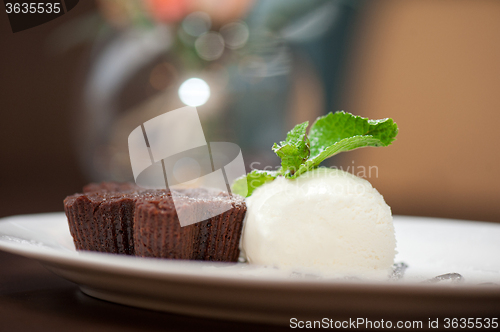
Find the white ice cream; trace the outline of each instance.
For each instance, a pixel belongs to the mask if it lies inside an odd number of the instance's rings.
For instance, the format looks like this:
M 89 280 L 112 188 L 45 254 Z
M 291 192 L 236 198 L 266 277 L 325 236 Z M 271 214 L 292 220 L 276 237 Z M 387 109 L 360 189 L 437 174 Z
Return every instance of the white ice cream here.
M 247 213 L 242 238 L 242 249 L 248 261 L 252 263 L 295 270 L 314 270 L 330 274 L 347 275 L 388 275 L 394 260 L 396 243 L 390 207 L 385 202 L 382 196 L 371 185 L 368 181 L 343 171 L 335 169 L 320 168 L 306 173 L 295 180 L 289 180 L 281 177 L 257 189 L 247 200 Z

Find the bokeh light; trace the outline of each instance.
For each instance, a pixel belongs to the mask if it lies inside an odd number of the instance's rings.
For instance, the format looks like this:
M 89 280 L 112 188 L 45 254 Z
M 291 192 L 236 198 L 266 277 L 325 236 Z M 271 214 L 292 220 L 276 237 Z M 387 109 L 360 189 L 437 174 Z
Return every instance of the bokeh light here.
M 225 46 L 224 40 L 220 34 L 216 32 L 211 31 L 204 34 L 199 37 L 195 42 L 195 48 L 199 56 L 203 59 L 209 61 L 215 60 L 221 57 L 224 51 L 224 44 Z
M 210 96 L 210 89 L 208 85 L 204 80 L 197 78 L 191 78 L 182 83 L 178 91 L 180 99 L 183 103 L 189 106 L 200 106 L 206 103 Z
M 220 34 L 221 34 L 224 40 L 226 47 L 233 49 L 237 49 L 243 47 L 246 43 L 248 39 L 249 35 L 249 30 L 247 25 L 243 22 L 233 22 L 223 26 L 220 30 Z
M 204 33 L 208 32 L 211 26 L 211 21 L 210 17 L 206 12 L 194 12 L 190 14 L 183 20 L 182 25 L 183 30 L 189 35 L 194 37 L 198 37 Z

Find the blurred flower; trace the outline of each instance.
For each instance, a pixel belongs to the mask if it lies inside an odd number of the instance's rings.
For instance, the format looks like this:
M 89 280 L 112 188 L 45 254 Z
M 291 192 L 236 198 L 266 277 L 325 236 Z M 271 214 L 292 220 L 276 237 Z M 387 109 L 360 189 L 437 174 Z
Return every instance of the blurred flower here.
M 153 18 L 157 21 L 165 23 L 173 23 L 181 21 L 190 11 L 190 2 L 192 1 L 186 0 L 144 0 L 147 8 Z
M 131 24 L 142 23 L 147 23 L 147 21 L 153 21 L 166 24 L 175 24 L 183 21 L 182 26 L 186 33 L 194 37 L 196 37 L 207 31 L 211 28 L 212 23 L 219 27 L 230 22 L 236 21 L 245 15 L 250 9 L 254 0 L 240 0 L 236 1 L 232 0 L 97 0 L 101 12 L 108 22 L 117 27 L 121 28 Z
M 205 12 L 211 17 L 212 21 L 216 25 L 220 26 L 226 23 L 237 20 L 246 15 L 246 14 L 252 6 L 254 0 L 191 0 L 191 11 L 200 11 Z

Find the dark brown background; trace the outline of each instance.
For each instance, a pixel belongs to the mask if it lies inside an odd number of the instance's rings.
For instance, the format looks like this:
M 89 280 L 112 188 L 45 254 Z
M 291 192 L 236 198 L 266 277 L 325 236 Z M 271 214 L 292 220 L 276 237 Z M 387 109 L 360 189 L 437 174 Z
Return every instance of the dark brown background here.
M 76 101 L 75 95 L 78 88 L 78 77 L 90 45 L 77 47 L 63 53 L 56 54 L 50 44 L 50 37 L 57 28 L 93 9 L 95 5 L 90 1 L 82 1 L 76 8 L 59 18 L 37 27 L 13 34 L 7 16 L 3 11 L 3 4 L 0 14 L 0 166 L 0 216 L 62 210 L 62 201 L 67 194 L 78 191 L 85 182 L 76 161 L 71 138 L 72 119 Z M 61 38 L 60 43 L 67 42 Z

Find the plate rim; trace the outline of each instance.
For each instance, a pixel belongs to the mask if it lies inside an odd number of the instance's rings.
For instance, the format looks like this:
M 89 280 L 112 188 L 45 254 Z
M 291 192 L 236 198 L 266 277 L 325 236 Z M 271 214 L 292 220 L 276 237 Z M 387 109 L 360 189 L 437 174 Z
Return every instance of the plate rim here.
M 493 285 L 459 284 L 459 285 L 436 283 L 422 283 L 398 281 L 393 282 L 368 280 L 357 282 L 346 280 L 317 279 L 277 278 L 246 276 L 231 274 L 193 274 L 186 271 L 168 271 L 135 266 L 131 264 L 121 264 L 125 262 L 157 261 L 162 265 L 176 266 L 185 265 L 196 270 L 196 265 L 203 265 L 203 262 L 193 261 L 168 261 L 155 258 L 147 258 L 128 256 L 116 256 L 113 260 L 106 262 L 96 257 L 109 258 L 108 253 L 92 252 L 61 251 L 43 247 L 36 251 L 24 244 L 9 242 L 0 238 L 0 250 L 37 260 L 43 265 L 47 266 L 51 272 L 53 267 L 67 266 L 74 268 L 83 268 L 95 271 L 116 274 L 124 274 L 128 276 L 139 276 L 145 278 L 165 279 L 196 283 L 201 282 L 212 284 L 230 283 L 234 286 L 249 287 L 259 287 L 282 288 L 296 287 L 306 290 L 322 290 L 326 289 L 333 290 L 341 288 L 345 291 L 367 291 L 398 292 L 402 291 L 421 294 L 431 292 L 437 296 L 450 295 L 487 295 L 500 298 L 500 287 Z M 52 212 L 54 213 L 31 214 L 18 215 L 0 218 L 0 223 L 26 218 L 34 219 L 41 216 L 46 217 L 55 216 L 61 218 L 65 212 Z M 406 216 L 393 216 L 399 219 L 439 219 L 444 222 L 460 222 L 467 223 L 496 224 L 490 222 L 472 221 L 438 218 Z M 229 266 L 230 264 L 211 262 L 211 265 Z

